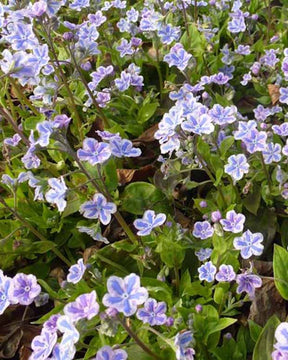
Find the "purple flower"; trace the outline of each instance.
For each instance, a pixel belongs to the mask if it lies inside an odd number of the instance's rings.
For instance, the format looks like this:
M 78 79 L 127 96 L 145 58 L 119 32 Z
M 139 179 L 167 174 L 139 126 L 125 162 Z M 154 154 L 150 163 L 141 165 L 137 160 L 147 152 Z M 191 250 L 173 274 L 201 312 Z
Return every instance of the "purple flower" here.
M 170 50 L 169 54 L 165 55 L 164 57 L 164 61 L 168 63 L 169 67 L 174 66 L 176 66 L 179 70 L 184 71 L 187 66 L 189 61 L 192 56 L 192 55 L 187 53 L 184 49 L 182 44 L 180 43 L 176 43 Z
M 224 170 L 226 174 L 230 175 L 235 182 L 241 179 L 244 175 L 244 174 L 248 173 L 249 169 L 249 165 L 246 158 L 244 154 L 239 154 L 237 155 L 232 155 L 228 158 L 228 162 L 229 163 L 224 166 Z
M 262 282 L 261 278 L 256 275 L 247 273 L 243 274 L 240 274 L 236 276 L 236 281 L 238 285 L 237 289 L 236 290 L 238 294 L 245 292 L 249 294 L 250 299 L 253 299 L 255 294 L 255 288 L 257 288 L 261 287 L 262 283 Z
M 192 340 L 193 339 L 192 332 L 188 330 L 189 331 L 180 332 L 176 335 L 174 343 L 176 347 L 176 359 L 179 360 L 185 360 L 187 359 L 186 355 L 186 351 L 192 348 L 188 348 L 188 347 Z M 191 358 L 190 359 L 188 358 L 190 360 Z
M 250 46 L 248 45 L 244 45 L 240 44 L 235 51 L 235 53 L 243 55 L 249 55 L 251 53 Z
M 117 210 L 117 208 L 115 204 L 111 202 L 107 202 L 107 201 L 103 194 L 97 193 L 93 196 L 93 201 L 88 201 L 81 205 L 79 212 L 82 213 L 85 218 L 92 219 L 99 219 L 102 224 L 104 225 L 108 225 L 111 220 L 111 214 L 114 214 Z
M 263 235 L 260 233 L 255 233 L 253 234 L 250 230 L 246 230 L 241 237 L 235 237 L 233 244 L 235 248 L 235 249 L 240 250 L 242 258 L 247 259 L 254 255 L 258 256 L 262 254 L 264 247 L 262 243 L 263 239 Z
M 232 18 L 228 23 L 228 29 L 231 33 L 235 33 L 244 32 L 246 29 L 245 19 L 242 11 L 238 10 L 237 12 L 233 13 L 230 14 L 231 18 Z
M 129 43 L 126 39 L 122 39 L 120 45 L 115 48 L 120 52 L 120 56 L 121 58 L 126 56 L 127 55 L 132 55 L 135 51 L 132 47 L 132 45 L 130 41 Z M 121 77 L 122 79 L 122 75 L 121 73 Z M 129 87 L 128 85 L 127 89 Z
M 158 32 L 158 36 L 160 37 L 161 41 L 161 43 L 166 44 L 170 44 L 174 41 L 178 40 L 180 35 L 180 27 L 173 27 L 172 25 L 168 24 L 162 24 L 162 25 Z
M 240 81 L 241 85 L 246 86 L 251 79 L 252 81 L 252 77 L 251 72 L 249 72 L 243 75 L 242 81 Z
M 79 282 L 82 278 L 84 274 L 86 269 L 86 264 L 85 266 L 82 258 L 81 258 L 76 262 L 78 263 L 73 265 L 69 268 L 69 272 L 67 276 L 67 282 L 69 282 L 75 284 Z
M 36 129 L 38 130 L 39 136 L 38 141 L 37 139 L 36 144 L 38 144 L 42 147 L 45 147 L 49 145 L 49 143 L 50 137 L 53 132 L 53 126 L 52 122 L 48 121 L 44 121 L 37 124 Z
M 283 352 L 287 352 L 288 354 L 288 323 L 286 322 L 282 322 L 284 323 L 279 324 L 275 332 L 276 343 L 274 346 L 277 350 Z
M 31 13 L 33 17 L 39 17 L 43 15 L 46 12 L 47 8 L 47 3 L 45 1 L 41 0 L 34 3 L 31 10 L 32 10 Z
M 211 79 L 213 83 L 220 85 L 222 85 L 226 84 L 229 80 L 230 79 L 229 76 L 228 76 L 221 72 L 217 73 L 219 74 L 212 75 Z
M 258 105 L 256 109 L 253 110 L 254 114 L 256 120 L 261 121 L 265 121 L 271 114 L 271 109 L 267 108 L 265 108 L 261 105 Z
M 193 236 L 202 240 L 209 238 L 213 236 L 214 230 L 210 223 L 208 221 L 204 221 L 202 222 L 196 222 L 194 225 L 193 232 Z
M 126 360 L 128 357 L 127 352 L 121 349 L 113 349 L 109 346 L 103 346 L 103 347 L 99 349 L 94 360 Z
M 45 195 L 46 200 L 50 203 L 55 204 L 60 212 L 62 212 L 65 208 L 67 204 L 67 201 L 65 200 L 67 189 L 63 177 L 59 177 L 61 179 L 53 178 L 48 179 L 48 183 L 51 188 Z
M 62 315 L 58 314 L 54 314 L 56 315 L 52 315 L 48 320 L 43 323 L 43 329 L 44 329 L 48 332 L 52 333 L 56 333 L 57 331 L 57 321 L 60 317 Z
M 103 163 L 110 158 L 111 154 L 111 152 L 109 144 L 103 142 L 99 142 L 96 140 L 92 138 L 86 138 L 83 142 L 83 149 L 79 149 L 77 152 L 77 155 L 80 161 L 87 161 L 92 165 L 101 164 Z
M 197 256 L 198 260 L 202 262 L 203 261 L 207 260 L 211 255 L 213 250 L 209 248 L 202 248 L 197 251 L 195 251 L 195 255 Z
M 268 49 L 270 50 L 265 50 L 265 55 L 260 58 L 260 63 L 270 68 L 274 68 L 275 66 L 279 61 L 279 60 L 276 55 L 277 54 L 277 50 L 273 49 Z
M 268 143 L 266 149 L 263 151 L 262 152 L 264 159 L 265 164 L 270 164 L 273 162 L 279 162 L 281 159 L 281 146 L 277 143 Z
M 75 301 L 67 304 L 64 308 L 64 314 L 68 316 L 73 322 L 77 322 L 78 320 L 86 318 L 89 320 L 91 319 L 98 314 L 99 310 L 99 306 L 96 300 L 96 292 L 95 290 L 90 293 L 87 294 L 83 294 L 77 297 Z
M 154 228 L 163 225 L 166 220 L 166 215 L 162 213 L 160 213 L 156 215 L 154 210 L 146 210 L 144 213 L 143 218 L 139 219 L 136 219 L 133 224 L 134 224 L 135 228 L 138 230 L 137 235 L 141 236 L 145 236 L 149 235 Z
M 11 278 L 4 275 L 2 270 L 0 270 L 0 315 L 2 315 L 6 309 L 10 304 L 15 303 L 15 301 L 13 301 L 13 290 L 14 283 L 12 279 Z
M 34 300 L 40 293 L 41 292 L 41 288 L 39 284 L 37 284 L 37 280 L 35 276 L 31 274 L 27 275 L 22 273 L 17 273 L 13 279 L 14 288 L 13 293 L 13 297 L 19 304 L 24 305 L 30 305 Z
M 148 296 L 148 292 L 145 287 L 140 287 L 140 277 L 132 273 L 123 279 L 119 277 L 115 276 L 108 277 L 107 286 L 108 293 L 105 294 L 102 301 L 105 306 L 114 308 L 128 317 L 136 313 L 137 309 L 137 306 L 143 304 L 147 300 Z
M 273 125 L 272 128 L 273 132 L 278 135 L 281 136 L 285 137 L 288 136 L 288 123 L 286 122 L 285 122 L 280 125 Z
M 74 345 L 74 344 L 78 342 L 80 335 L 76 328 L 75 327 L 72 321 L 67 315 L 63 315 L 62 317 L 61 315 L 57 321 L 57 329 L 63 333 L 62 339 L 60 345 L 62 348 L 67 346 L 70 347 Z
M 233 210 L 229 210 L 226 215 L 226 219 L 224 219 L 220 220 L 221 225 L 223 226 L 223 230 L 235 233 L 238 233 L 243 231 L 245 220 L 246 219 L 244 215 L 240 213 L 238 214 Z
M 218 104 L 215 104 L 209 112 L 210 117 L 211 117 L 216 124 L 221 125 L 225 125 L 230 124 L 236 121 L 237 108 L 234 106 L 225 107 L 225 108 Z
M 134 148 L 132 142 L 129 140 L 114 136 L 110 141 L 110 146 L 112 154 L 113 155 L 119 158 L 124 157 L 137 157 L 141 155 L 141 150 L 138 148 Z
M 273 351 L 272 355 L 271 353 L 272 359 L 273 360 L 288 360 L 288 352 L 284 351 L 286 352 L 279 351 L 281 350 L 275 350 L 277 351 Z
M 129 87 L 131 83 L 131 74 L 126 72 L 127 71 L 122 71 L 120 75 L 120 79 L 115 79 L 115 85 L 119 91 L 123 92 L 127 90 Z
M 37 336 L 32 340 L 31 347 L 33 351 L 29 359 L 33 360 L 48 359 L 48 358 L 52 351 L 57 341 L 57 336 L 56 331 L 52 333 L 44 329 L 42 329 L 41 334 Z
M 76 10 L 76 11 L 80 11 L 83 9 L 81 8 L 89 7 L 90 5 L 90 0 L 74 0 L 69 6 L 70 8 Z
M 12 138 L 5 138 L 4 140 L 4 144 L 14 147 L 16 147 L 21 140 L 21 136 L 20 135 L 16 133 L 17 134 L 14 134 Z
M 208 282 L 213 282 L 217 270 L 216 268 L 211 261 L 204 263 L 203 265 L 198 268 L 199 277 L 200 281 L 206 280 Z
M 203 114 L 198 117 L 199 116 L 195 117 L 193 115 L 189 114 L 187 117 L 187 121 L 185 121 L 181 124 L 181 128 L 185 131 L 190 132 L 192 132 L 199 135 L 212 133 L 214 130 L 214 126 L 212 123 L 212 117 L 207 114 Z
M 215 277 L 215 279 L 219 282 L 230 282 L 236 279 L 236 274 L 232 266 L 231 265 L 227 265 L 223 264 L 221 266 L 220 264 L 219 270 Z
M 61 343 L 56 343 L 56 345 L 54 347 L 51 360 L 73 360 L 76 353 L 76 349 L 74 345 L 73 344 L 69 344 L 69 346 L 61 346 Z
M 282 87 L 279 89 L 280 95 L 279 101 L 282 103 L 288 104 L 288 87 L 284 88 Z
M 167 317 L 166 315 L 167 307 L 165 302 L 161 302 L 157 303 L 156 299 L 148 298 L 144 304 L 144 308 L 142 308 L 138 310 L 136 315 L 138 319 L 140 319 L 143 323 L 147 323 L 151 325 L 152 326 L 158 325 L 162 325 L 166 323 Z
M 238 130 L 234 132 L 234 138 L 237 140 L 241 140 L 245 138 L 250 132 L 252 129 L 256 129 L 257 125 L 257 123 L 253 120 L 249 120 L 248 122 L 240 121 L 239 122 L 238 126 Z
M 61 115 L 56 115 L 53 120 L 53 128 L 67 128 L 71 120 L 67 115 L 63 114 Z

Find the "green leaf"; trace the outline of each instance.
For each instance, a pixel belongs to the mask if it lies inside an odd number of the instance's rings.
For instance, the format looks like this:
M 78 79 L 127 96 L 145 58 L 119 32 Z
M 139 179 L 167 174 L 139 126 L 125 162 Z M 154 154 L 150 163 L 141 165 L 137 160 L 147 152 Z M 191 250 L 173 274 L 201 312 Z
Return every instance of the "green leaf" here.
M 169 212 L 169 207 L 164 194 L 152 184 L 144 182 L 134 182 L 126 187 L 121 197 L 122 201 L 122 208 L 123 210 L 136 215 L 143 215 L 143 212 L 148 209 L 153 209 L 157 212 Z
M 277 289 L 281 295 L 285 300 L 288 300 L 288 265 L 287 267 L 288 261 L 288 251 L 283 248 L 282 247 L 275 244 L 274 246 L 273 265 L 274 279 L 275 285 Z
M 221 158 L 224 159 L 227 152 L 231 147 L 234 143 L 235 140 L 233 136 L 228 136 L 221 142 L 220 146 Z
M 105 179 L 105 183 L 107 187 L 110 192 L 114 191 L 118 186 L 118 180 L 116 164 L 114 159 L 110 159 L 103 167 L 104 169 Z
M 261 195 L 260 191 L 258 187 L 257 187 L 253 189 L 253 193 L 249 193 L 247 197 L 243 199 L 243 203 L 247 210 L 256 216 L 260 205 L 261 199 Z
M 141 108 L 138 114 L 137 121 L 138 122 L 142 124 L 149 120 L 154 114 L 156 111 L 159 105 L 158 101 L 153 103 L 148 103 L 141 107 Z
M 273 350 L 273 347 L 275 331 L 280 322 L 276 315 L 273 315 L 268 321 L 262 331 L 258 339 L 254 349 L 253 356 L 253 360 L 271 360 L 271 354 Z
M 42 114 L 38 115 L 40 116 L 32 116 L 25 119 L 24 124 L 24 129 L 27 130 L 34 130 L 36 129 L 36 125 L 40 122 L 41 122 L 45 120 L 45 116 Z
M 223 318 L 219 319 L 219 320 L 217 324 L 210 323 L 208 326 L 208 330 L 209 329 L 206 335 L 207 337 L 212 334 L 222 330 L 230 326 L 236 322 L 237 322 L 237 319 L 229 318 Z
M 248 320 L 250 335 L 253 341 L 256 343 L 262 330 L 262 327 L 253 321 L 252 320 Z
M 44 280 L 40 279 L 37 280 L 37 281 L 53 299 L 57 299 L 59 298 L 58 293 L 51 288 Z

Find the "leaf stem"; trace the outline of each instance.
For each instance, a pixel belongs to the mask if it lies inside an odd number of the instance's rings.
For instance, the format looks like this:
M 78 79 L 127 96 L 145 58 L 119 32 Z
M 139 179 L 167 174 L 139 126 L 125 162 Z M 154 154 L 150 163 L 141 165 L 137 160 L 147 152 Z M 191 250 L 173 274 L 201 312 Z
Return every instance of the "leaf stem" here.
M 130 337 L 134 339 L 134 340 L 137 344 L 140 347 L 148 354 L 155 359 L 160 360 L 162 360 L 162 358 L 155 353 L 151 351 L 149 347 L 145 344 L 142 341 L 132 329 L 126 324 L 125 320 L 122 320 L 119 315 L 117 318 L 122 326 L 129 335 Z

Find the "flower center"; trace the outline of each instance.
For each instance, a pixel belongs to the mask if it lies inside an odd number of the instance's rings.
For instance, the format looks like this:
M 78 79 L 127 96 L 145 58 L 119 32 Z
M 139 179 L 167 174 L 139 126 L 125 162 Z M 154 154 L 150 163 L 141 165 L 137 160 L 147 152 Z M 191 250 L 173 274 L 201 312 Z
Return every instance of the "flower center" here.
M 31 290 L 30 286 L 26 285 L 28 286 L 25 286 L 24 290 L 26 291 L 24 292 L 29 292 Z
M 124 299 L 126 299 L 130 296 L 126 293 L 124 293 L 123 296 Z

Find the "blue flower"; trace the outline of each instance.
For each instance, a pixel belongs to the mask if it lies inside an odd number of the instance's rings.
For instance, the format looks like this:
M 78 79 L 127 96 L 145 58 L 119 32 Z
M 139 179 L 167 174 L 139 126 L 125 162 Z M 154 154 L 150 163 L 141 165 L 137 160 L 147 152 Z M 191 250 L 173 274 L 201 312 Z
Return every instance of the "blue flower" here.
M 243 292 L 247 292 L 251 300 L 252 299 L 253 299 L 255 295 L 255 289 L 261 287 L 262 283 L 262 282 L 261 278 L 256 275 L 247 273 L 243 273 L 245 274 L 240 274 L 236 276 L 236 281 L 238 285 L 236 292 L 239 294 Z
M 4 275 L 2 270 L 0 270 L 0 314 L 1 316 L 9 305 L 16 302 L 17 301 L 13 301 L 13 289 L 14 291 L 13 284 L 13 280 L 10 278 Z
M 232 266 L 231 265 L 227 265 L 223 264 L 221 266 L 220 264 L 219 270 L 215 277 L 215 279 L 219 282 L 230 282 L 236 279 L 236 274 Z
M 169 54 L 165 55 L 164 57 L 164 61 L 168 63 L 169 67 L 174 66 L 176 66 L 179 70 L 184 71 L 187 66 L 189 61 L 192 56 L 192 55 L 187 53 L 183 47 L 184 46 L 180 43 L 176 43 L 170 50 Z
M 266 143 L 267 137 L 267 133 L 263 131 L 259 131 L 255 129 L 256 130 L 252 129 L 242 140 L 246 146 L 248 152 L 250 153 L 254 153 L 258 151 L 262 151 L 266 149 L 267 144 Z
M 161 43 L 166 44 L 170 44 L 174 41 L 178 40 L 180 35 L 180 28 L 178 27 L 173 27 L 172 25 L 168 24 L 162 24 L 162 25 L 158 32 L 158 36 L 160 37 L 161 41 Z
M 238 214 L 233 210 L 229 210 L 226 215 L 226 219 L 221 219 L 220 222 L 223 227 L 223 230 L 235 233 L 238 233 L 243 231 L 245 220 L 246 219 L 244 215 L 240 213 Z
M 77 297 L 75 301 L 73 302 L 68 303 L 64 308 L 64 314 L 68 316 L 73 322 L 76 322 L 80 320 L 85 318 L 89 320 L 96 316 L 98 314 L 99 310 L 99 305 L 96 300 L 96 292 L 95 290 L 90 293 L 87 294 L 83 294 Z
M 214 126 L 212 122 L 212 117 L 211 117 L 207 114 L 203 114 L 198 117 L 199 116 L 195 117 L 193 115 L 189 114 L 187 117 L 187 121 L 184 121 L 181 125 L 181 126 L 183 130 L 188 132 L 192 132 L 199 135 L 212 133 L 214 130 Z
M 83 216 L 89 219 L 99 219 L 102 224 L 104 225 L 108 225 L 111 220 L 111 214 L 114 214 L 117 210 L 117 208 L 115 204 L 111 202 L 107 202 L 107 201 L 103 194 L 97 193 L 93 196 L 93 201 L 88 201 L 81 205 L 80 209 L 80 213 L 83 213 Z
M 44 121 L 37 124 L 36 129 L 38 130 L 39 136 L 38 141 L 37 139 L 36 144 L 38 144 L 42 147 L 48 146 L 49 144 L 50 137 L 53 132 L 53 123 L 50 121 Z
M 163 225 L 166 220 L 166 215 L 162 213 L 160 213 L 156 215 L 154 210 L 145 210 L 144 214 L 142 219 L 136 219 L 133 224 L 134 224 L 135 228 L 138 230 L 137 235 L 141 236 L 145 236 L 149 235 L 154 228 Z
M 109 241 L 103 236 L 102 235 L 100 231 L 99 222 L 98 224 L 94 224 L 89 227 L 87 226 L 77 226 L 78 231 L 82 233 L 85 233 L 92 237 L 93 240 L 105 243 L 105 244 L 109 244 Z
M 34 275 L 30 274 L 27 275 L 22 273 L 18 273 L 14 276 L 13 281 L 13 300 L 22 305 L 31 305 L 34 300 L 40 293 L 41 292 L 41 288 L 37 281 L 36 277 Z
M 195 353 L 194 349 L 188 347 L 191 342 L 193 338 L 192 333 L 191 331 L 183 331 L 185 332 L 180 332 L 176 335 L 174 345 L 175 343 L 176 349 L 176 359 L 179 360 L 193 360 L 194 358 L 193 356 Z
M 119 91 L 123 92 L 128 89 L 131 83 L 131 74 L 127 73 L 126 71 L 122 71 L 120 77 L 120 79 L 115 79 L 115 84 Z
M 79 282 L 82 278 L 86 270 L 86 264 L 85 266 L 82 258 L 81 258 L 76 262 L 78 263 L 73 265 L 69 268 L 69 272 L 67 276 L 67 282 L 69 282 L 75 284 Z
M 279 162 L 281 159 L 281 148 L 280 144 L 276 143 L 268 143 L 266 149 L 263 151 L 262 152 L 264 159 L 265 164 L 270 164 L 273 162 Z
M 122 139 L 119 137 L 113 137 L 110 141 L 110 148 L 113 155 L 119 158 L 124 157 L 137 157 L 141 155 L 141 149 L 137 148 L 134 148 L 132 143 L 131 141 L 126 139 Z
M 275 333 L 276 342 L 277 343 L 273 346 L 277 349 L 283 352 L 288 352 L 288 323 L 286 322 L 284 322 L 277 326 Z
M 166 315 L 167 307 L 165 302 L 161 302 L 157 303 L 156 299 L 148 298 L 144 304 L 144 308 L 142 308 L 138 310 L 136 315 L 138 319 L 140 319 L 143 323 L 147 323 L 151 325 L 152 326 L 158 325 L 162 325 L 166 323 L 167 317 Z
M 269 108 L 264 108 L 263 105 L 258 105 L 256 109 L 253 110 L 256 121 L 257 120 L 262 122 L 266 120 L 271 114 L 271 109 Z
M 67 204 L 67 201 L 65 200 L 67 189 L 66 185 L 62 176 L 60 179 L 54 178 L 52 178 L 48 179 L 48 183 L 51 188 L 45 195 L 46 200 L 50 203 L 55 204 L 60 212 L 64 211 L 65 208 Z
M 132 55 L 135 51 L 132 47 L 132 45 L 130 41 L 129 43 L 126 39 L 122 39 L 120 45 L 119 45 L 115 48 L 120 52 L 120 56 L 121 58 L 126 56 L 127 55 Z M 121 73 L 121 77 L 122 79 L 122 75 Z M 129 87 L 128 85 L 127 89 Z
M 231 33 L 235 33 L 244 32 L 246 29 L 245 19 L 241 10 L 237 11 L 237 12 L 230 14 L 232 19 L 228 22 L 228 29 Z
M 38 46 L 38 41 L 33 31 L 32 26 L 31 24 L 26 24 L 22 22 L 14 22 L 9 28 L 9 35 L 5 37 L 8 42 L 10 42 L 13 50 L 23 50 L 32 49 Z
M 248 173 L 249 169 L 249 165 L 246 158 L 244 154 L 240 154 L 236 155 L 231 155 L 228 159 L 228 164 L 225 165 L 224 168 L 225 173 L 231 176 L 234 181 L 237 181 L 241 179 L 244 175 L 244 174 Z
M 90 5 L 90 0 L 75 0 L 68 6 L 72 9 L 77 11 L 81 11 L 83 8 L 91 6 Z
M 128 354 L 124 350 L 120 349 L 113 349 L 109 346 L 103 346 L 103 347 L 99 349 L 94 360 L 125 360 L 128 358 Z
M 213 119 L 214 123 L 218 124 L 219 125 L 225 125 L 230 124 L 236 121 L 237 108 L 235 106 L 223 107 L 219 104 L 215 104 L 209 112 L 210 117 Z
M 105 306 L 113 308 L 123 313 L 127 317 L 135 314 L 137 310 L 137 306 L 143 304 L 147 300 L 148 296 L 148 292 L 145 287 L 140 287 L 140 277 L 132 273 L 123 279 L 119 277 L 115 276 L 108 277 L 107 286 L 108 293 L 105 294 L 102 301 Z
M 68 347 L 72 346 L 76 343 L 78 342 L 80 335 L 76 328 L 75 327 L 72 321 L 67 315 L 63 315 L 58 318 L 57 323 L 57 329 L 63 333 L 62 339 L 60 345 L 62 347 Z
M 60 342 L 59 344 L 58 342 L 54 347 L 51 360 L 73 360 L 76 353 L 76 349 L 74 345 L 72 344 L 69 345 L 71 346 L 61 346 Z
M 217 270 L 216 268 L 210 260 L 209 262 L 207 262 L 198 268 L 199 277 L 200 281 L 206 280 L 208 282 L 213 282 Z
M 21 137 L 18 133 L 14 134 L 12 138 L 5 138 L 4 140 L 4 144 L 9 146 L 16 147 L 19 143 L 21 141 Z
M 213 250 L 209 248 L 202 248 L 197 251 L 195 251 L 195 255 L 197 256 L 198 260 L 202 262 L 203 261 L 207 260 L 211 255 Z
M 29 359 L 34 360 L 44 359 L 48 359 L 48 358 L 52 351 L 57 341 L 57 336 L 56 332 L 50 332 L 43 328 L 40 335 L 37 336 L 32 340 L 31 347 L 33 351 Z
M 203 221 L 201 222 L 199 221 L 195 223 L 193 229 L 193 236 L 202 240 L 209 238 L 213 236 L 214 230 L 210 223 L 207 221 Z
M 80 161 L 87 161 L 92 165 L 101 164 L 103 163 L 110 158 L 111 154 L 111 152 L 109 144 L 103 142 L 99 142 L 96 140 L 92 138 L 86 138 L 83 142 L 83 149 L 79 149 L 77 152 L 77 155 Z
M 252 129 L 256 129 L 257 125 L 257 123 L 253 120 L 249 120 L 248 122 L 244 121 L 239 121 L 238 126 L 238 130 L 234 132 L 234 138 L 237 140 L 241 140 L 247 136 L 250 132 Z
M 288 136 L 288 122 L 285 122 L 280 125 L 273 125 L 272 128 L 273 132 L 278 135 L 281 136 L 285 137 Z
M 241 237 L 235 237 L 233 244 L 235 248 L 235 249 L 240 250 L 240 251 L 242 258 L 247 259 L 254 255 L 258 256 L 262 254 L 264 247 L 262 243 L 263 239 L 263 235 L 260 233 L 255 233 L 253 234 L 250 230 L 246 230 Z

